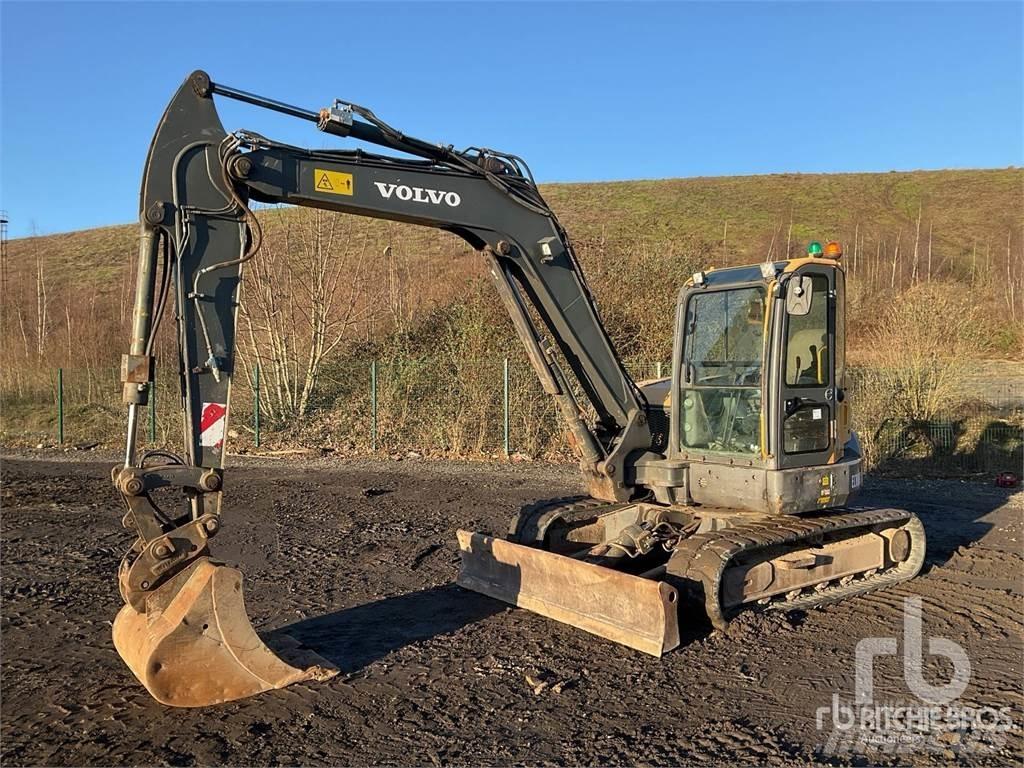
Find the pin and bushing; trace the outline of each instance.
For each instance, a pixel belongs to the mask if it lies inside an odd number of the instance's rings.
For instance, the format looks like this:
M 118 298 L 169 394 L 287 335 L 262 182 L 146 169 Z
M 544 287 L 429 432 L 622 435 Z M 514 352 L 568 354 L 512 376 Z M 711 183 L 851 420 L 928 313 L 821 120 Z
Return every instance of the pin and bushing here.
M 198 485 L 201 490 L 208 492 L 214 492 L 220 490 L 222 483 L 222 477 L 218 471 L 211 469 L 203 473 L 198 481 Z
M 122 476 L 118 485 L 123 494 L 130 496 L 137 496 L 143 493 L 145 489 L 145 484 L 141 477 L 133 475 Z
M 239 179 L 247 179 L 253 168 L 253 160 L 245 155 L 236 155 L 229 163 L 229 172 L 232 177 Z
M 157 559 L 163 560 L 171 556 L 176 551 L 173 545 L 169 540 L 165 539 L 157 542 L 153 549 L 153 553 Z

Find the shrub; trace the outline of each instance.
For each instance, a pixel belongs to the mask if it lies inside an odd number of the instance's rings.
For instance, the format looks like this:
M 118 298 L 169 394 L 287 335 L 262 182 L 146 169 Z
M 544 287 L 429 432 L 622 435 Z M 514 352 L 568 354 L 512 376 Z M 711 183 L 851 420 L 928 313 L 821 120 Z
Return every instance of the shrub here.
M 944 282 L 918 285 L 895 298 L 883 315 L 882 322 L 870 333 L 871 351 L 866 358 L 867 366 L 855 372 L 853 380 L 856 397 L 854 408 L 856 424 L 862 436 L 868 466 L 875 466 L 893 455 L 890 447 L 909 444 L 885 438 L 923 432 L 924 424 L 966 402 L 965 385 L 975 359 L 982 357 L 989 347 L 979 316 L 979 310 L 972 302 L 970 294 L 959 286 Z

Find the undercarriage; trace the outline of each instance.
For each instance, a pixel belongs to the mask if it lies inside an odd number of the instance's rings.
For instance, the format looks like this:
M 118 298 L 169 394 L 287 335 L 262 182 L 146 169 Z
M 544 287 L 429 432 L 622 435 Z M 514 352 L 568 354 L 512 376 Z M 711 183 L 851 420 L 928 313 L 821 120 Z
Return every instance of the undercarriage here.
M 767 516 L 734 509 L 665 506 L 647 503 L 610 503 L 581 497 L 540 504 L 523 510 L 511 523 L 508 542 L 460 531 L 463 564 L 459 584 L 658 656 L 679 643 L 679 611 L 698 605 L 714 627 L 722 630 L 733 616 L 745 608 L 792 610 L 812 608 L 913 578 L 923 565 L 925 542 L 924 527 L 912 513 L 893 509 L 839 510 L 816 516 Z

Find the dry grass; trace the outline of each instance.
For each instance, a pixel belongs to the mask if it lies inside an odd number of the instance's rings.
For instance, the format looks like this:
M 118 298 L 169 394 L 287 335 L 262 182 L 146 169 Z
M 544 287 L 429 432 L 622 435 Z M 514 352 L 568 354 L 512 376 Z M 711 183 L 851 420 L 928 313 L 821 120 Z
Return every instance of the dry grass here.
M 862 353 L 862 366 L 856 377 L 855 421 L 864 443 L 866 459 L 871 467 L 893 457 L 885 453 L 887 446 L 903 444 L 890 438 L 894 435 L 924 429 L 928 423 L 963 406 L 969 399 L 967 386 L 977 359 L 989 351 L 989 343 L 981 317 L 981 308 L 973 303 L 970 293 L 951 283 L 932 283 L 913 287 L 901 296 L 883 313 L 881 322 L 869 335 L 868 352 Z

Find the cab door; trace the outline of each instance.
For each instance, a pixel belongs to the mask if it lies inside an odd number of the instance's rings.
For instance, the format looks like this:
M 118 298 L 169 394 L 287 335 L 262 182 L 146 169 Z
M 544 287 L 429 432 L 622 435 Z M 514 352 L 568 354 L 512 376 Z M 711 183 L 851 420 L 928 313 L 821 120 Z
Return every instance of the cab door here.
M 836 460 L 837 412 L 836 357 L 836 271 L 832 267 L 812 264 L 800 267 L 788 281 L 779 349 L 778 386 L 775 432 L 777 438 L 776 453 L 781 468 L 823 465 Z

